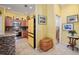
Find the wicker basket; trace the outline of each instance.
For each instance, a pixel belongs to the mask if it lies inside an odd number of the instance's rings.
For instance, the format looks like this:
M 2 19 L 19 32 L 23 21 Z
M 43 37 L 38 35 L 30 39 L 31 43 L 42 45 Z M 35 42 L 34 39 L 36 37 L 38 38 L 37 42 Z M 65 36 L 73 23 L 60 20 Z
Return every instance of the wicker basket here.
M 40 49 L 45 52 L 52 48 L 53 46 L 53 42 L 51 38 L 45 37 L 47 38 L 42 38 L 44 39 L 40 40 Z

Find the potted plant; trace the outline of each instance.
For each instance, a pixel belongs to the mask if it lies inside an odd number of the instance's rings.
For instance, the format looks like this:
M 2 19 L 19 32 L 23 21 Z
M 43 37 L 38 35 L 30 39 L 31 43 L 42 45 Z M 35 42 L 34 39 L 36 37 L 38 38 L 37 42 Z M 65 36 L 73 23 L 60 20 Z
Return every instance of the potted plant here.
M 67 32 L 71 34 L 71 36 L 74 36 L 74 34 L 77 34 L 75 30 L 71 30 L 73 31 L 69 31 Z

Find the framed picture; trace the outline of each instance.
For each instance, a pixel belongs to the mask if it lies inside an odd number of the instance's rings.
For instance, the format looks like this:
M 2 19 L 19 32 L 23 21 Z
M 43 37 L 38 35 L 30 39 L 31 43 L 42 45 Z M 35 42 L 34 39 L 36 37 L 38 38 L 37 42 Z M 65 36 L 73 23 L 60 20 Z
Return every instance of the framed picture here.
M 70 16 L 67 16 L 67 23 L 73 23 L 78 21 L 78 15 L 74 15 Z
M 45 25 L 46 23 L 46 16 L 38 15 L 38 24 L 40 24 Z
M 63 30 L 69 31 L 74 30 L 74 25 L 72 24 L 63 24 Z

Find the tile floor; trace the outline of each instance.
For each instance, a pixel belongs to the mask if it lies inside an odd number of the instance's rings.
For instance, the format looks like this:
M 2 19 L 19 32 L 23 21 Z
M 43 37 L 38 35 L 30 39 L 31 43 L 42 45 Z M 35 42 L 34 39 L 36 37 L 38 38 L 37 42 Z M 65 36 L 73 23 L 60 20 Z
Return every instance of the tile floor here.
M 29 46 L 28 42 L 27 44 L 27 39 L 25 37 L 24 39 L 20 39 L 16 40 L 16 55 L 79 55 L 79 52 L 75 51 L 73 51 L 69 48 L 65 47 L 67 46 L 62 44 L 58 44 L 54 47 L 56 48 L 53 48 L 46 52 L 41 52 L 43 51 L 36 50 Z

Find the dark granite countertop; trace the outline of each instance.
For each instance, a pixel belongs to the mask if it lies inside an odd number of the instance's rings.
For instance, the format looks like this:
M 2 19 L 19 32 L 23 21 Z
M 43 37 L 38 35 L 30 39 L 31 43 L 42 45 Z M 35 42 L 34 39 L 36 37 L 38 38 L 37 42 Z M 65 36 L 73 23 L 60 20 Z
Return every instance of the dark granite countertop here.
M 13 36 L 17 35 L 13 33 L 3 33 L 5 34 L 0 34 L 0 37 L 12 36 Z
M 10 33 L 9 32 L 2 34 L 0 32 L 0 47 L 1 45 L 0 50 L 0 55 L 15 55 L 15 37 L 14 39 L 15 35 L 14 33 Z

